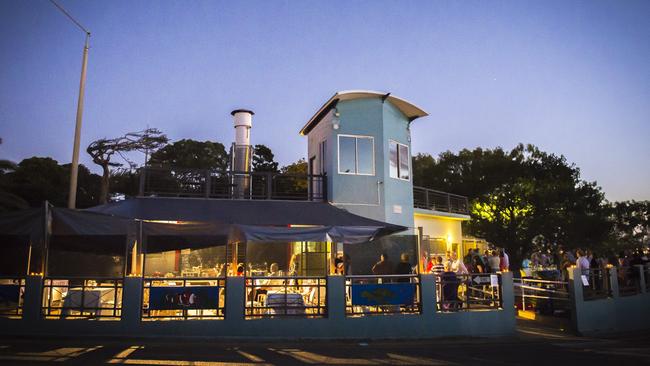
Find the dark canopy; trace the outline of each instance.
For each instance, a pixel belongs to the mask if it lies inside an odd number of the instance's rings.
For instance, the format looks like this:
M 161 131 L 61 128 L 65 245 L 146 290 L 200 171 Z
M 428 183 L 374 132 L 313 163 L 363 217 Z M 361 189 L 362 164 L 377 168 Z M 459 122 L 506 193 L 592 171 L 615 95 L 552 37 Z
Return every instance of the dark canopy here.
M 125 253 L 126 246 L 140 239 L 144 245 L 139 247 L 146 252 L 156 252 L 186 248 L 199 248 L 226 244 L 230 242 L 263 241 L 307 241 L 353 243 L 367 242 L 381 236 L 405 230 L 405 227 L 390 224 L 355 215 L 326 203 L 289 201 L 222 200 L 167 198 L 136 198 L 99 206 L 86 210 L 73 210 L 53 207 L 20 211 L 0 216 L 0 236 L 43 237 L 47 221 L 51 246 L 62 250 L 101 253 L 116 255 Z M 150 221 L 169 221 L 182 223 L 163 223 Z
M 111 215 L 148 220 L 183 221 L 208 222 L 228 224 L 270 226 L 307 225 L 328 226 L 368 226 L 383 227 L 393 232 L 406 230 L 405 227 L 390 224 L 356 215 L 327 203 L 304 201 L 242 200 L 199 199 L 189 198 L 152 198 L 136 198 L 94 207 L 87 210 Z

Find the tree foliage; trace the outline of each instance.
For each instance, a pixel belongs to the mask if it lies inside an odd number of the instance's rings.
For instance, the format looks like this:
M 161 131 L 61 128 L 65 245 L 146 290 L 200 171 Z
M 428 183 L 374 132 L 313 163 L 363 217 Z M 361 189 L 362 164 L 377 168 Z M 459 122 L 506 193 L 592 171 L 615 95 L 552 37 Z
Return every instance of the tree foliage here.
M 594 183 L 582 181 L 578 167 L 567 162 L 565 157 L 541 151 L 536 146 L 519 144 L 509 152 L 501 148 L 464 150 L 456 154 L 447 151 L 434 158 L 428 155 L 419 154 L 413 158 L 414 184 L 467 196 L 470 200 L 472 220 L 465 224 L 466 231 L 470 234 L 483 237 L 498 246 L 507 248 L 516 259 L 537 249 L 551 249 L 560 245 L 566 248 L 588 247 L 593 248 L 602 248 L 608 239 L 611 228 L 608 205 L 600 188 Z
M 164 147 L 152 154 L 148 165 L 160 167 L 172 167 L 194 169 L 227 170 L 229 163 L 229 156 L 223 144 L 218 142 L 204 141 L 203 142 L 189 139 L 184 139 L 175 142 Z
M 278 163 L 274 161 L 274 155 L 271 150 L 271 149 L 264 145 L 255 145 L 253 150 L 252 167 L 253 172 L 278 172 Z

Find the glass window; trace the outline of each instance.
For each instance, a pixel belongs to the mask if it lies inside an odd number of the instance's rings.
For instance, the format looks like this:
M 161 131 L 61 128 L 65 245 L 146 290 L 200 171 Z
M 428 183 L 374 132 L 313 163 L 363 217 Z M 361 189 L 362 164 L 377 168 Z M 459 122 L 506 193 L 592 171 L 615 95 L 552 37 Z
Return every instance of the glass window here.
M 409 160 L 410 158 L 408 150 L 408 146 L 399 144 L 399 177 L 402 179 L 409 180 L 410 175 L 409 168 Z
M 356 146 L 356 138 L 344 136 L 339 136 L 339 172 L 343 173 L 356 174 Z
M 410 156 L 408 146 L 403 144 L 398 143 L 394 141 L 390 140 L 389 143 L 389 171 L 390 177 L 395 178 L 406 180 L 410 180 L 410 162 L 409 164 Z
M 398 147 L 397 143 L 394 141 L 389 141 L 389 171 L 390 177 L 397 178 L 398 178 Z
M 372 175 L 374 169 L 373 164 L 374 160 L 373 147 L 373 140 L 370 138 L 357 138 L 357 174 Z
M 365 136 L 352 136 L 338 135 L 339 154 L 338 169 L 340 174 L 374 175 L 374 138 Z

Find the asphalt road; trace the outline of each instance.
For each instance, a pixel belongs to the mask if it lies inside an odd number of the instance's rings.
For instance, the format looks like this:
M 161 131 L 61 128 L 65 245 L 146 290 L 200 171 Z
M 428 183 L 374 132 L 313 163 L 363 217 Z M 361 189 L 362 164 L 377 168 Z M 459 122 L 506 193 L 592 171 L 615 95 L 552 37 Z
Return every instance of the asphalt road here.
M 173 339 L 59 338 L 0 338 L 0 364 L 15 365 L 106 365 L 110 364 L 195 366 L 250 365 L 480 365 L 538 365 L 557 366 L 569 364 L 578 365 L 639 365 L 650 364 L 650 332 L 595 338 L 577 337 L 557 329 L 540 327 L 531 322 L 519 321 L 517 336 L 497 338 L 447 338 L 431 340 L 403 341 L 316 341 L 282 342 L 229 341 Z

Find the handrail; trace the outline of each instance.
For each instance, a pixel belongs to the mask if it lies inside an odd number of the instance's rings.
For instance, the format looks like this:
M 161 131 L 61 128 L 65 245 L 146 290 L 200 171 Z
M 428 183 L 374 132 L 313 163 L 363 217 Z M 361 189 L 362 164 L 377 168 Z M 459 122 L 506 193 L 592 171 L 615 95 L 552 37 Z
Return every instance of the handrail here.
M 414 207 L 430 210 L 462 214 L 469 214 L 469 206 L 467 197 L 451 193 L 436 190 L 424 187 L 414 186 L 413 189 L 413 197 Z

